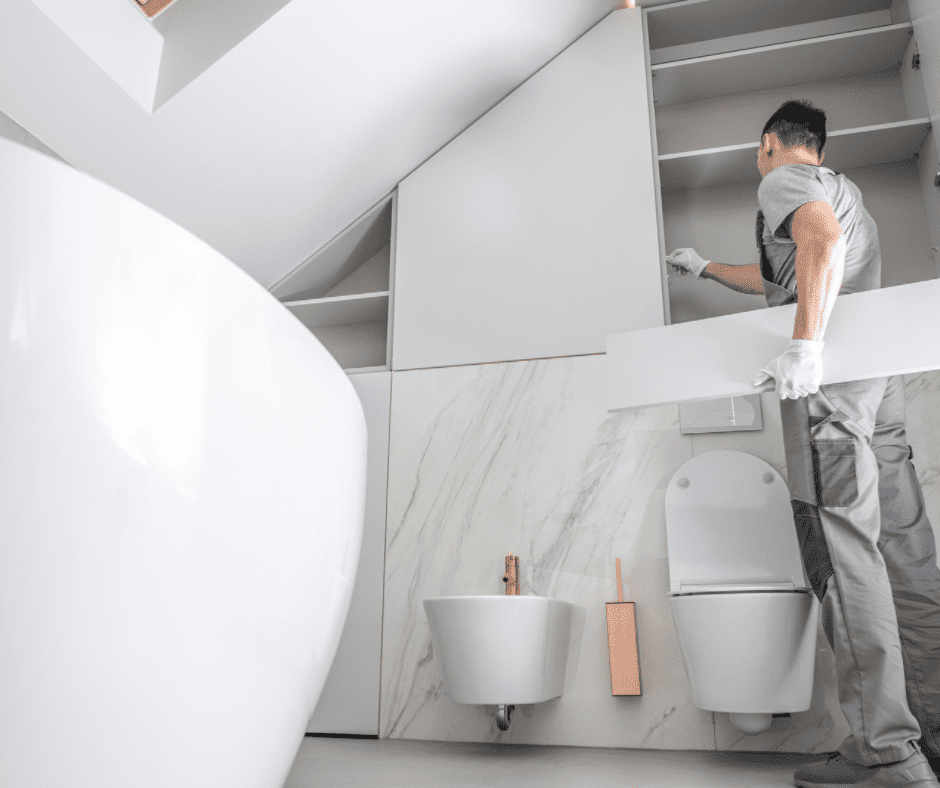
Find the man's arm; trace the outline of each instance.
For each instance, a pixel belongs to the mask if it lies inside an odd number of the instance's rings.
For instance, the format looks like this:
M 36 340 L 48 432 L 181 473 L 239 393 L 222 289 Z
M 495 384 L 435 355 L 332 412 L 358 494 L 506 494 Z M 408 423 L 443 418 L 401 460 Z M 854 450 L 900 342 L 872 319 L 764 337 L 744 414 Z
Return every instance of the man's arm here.
M 797 246 L 795 266 L 797 284 L 798 306 L 794 327 L 793 339 L 810 340 L 823 340 L 826 325 L 840 288 L 844 272 L 845 237 L 829 202 L 815 201 L 803 205 L 793 213 L 791 235 Z
M 742 265 L 734 266 L 711 262 L 702 270 L 701 278 L 712 279 L 719 282 L 729 288 L 742 293 L 760 295 L 764 292 L 759 264 Z

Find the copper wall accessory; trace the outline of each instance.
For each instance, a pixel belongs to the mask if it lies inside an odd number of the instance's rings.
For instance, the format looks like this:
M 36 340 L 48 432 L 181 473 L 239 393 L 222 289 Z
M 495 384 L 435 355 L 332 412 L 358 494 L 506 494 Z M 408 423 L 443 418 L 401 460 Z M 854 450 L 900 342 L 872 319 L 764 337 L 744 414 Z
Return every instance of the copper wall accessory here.
M 617 589 L 618 601 L 606 603 L 608 638 L 610 661 L 612 696 L 632 695 L 636 696 L 641 694 L 635 609 L 635 603 L 623 600 L 620 558 L 616 558 Z
M 175 0 L 136 0 L 137 4 L 146 16 L 150 18 L 154 17 L 172 3 Z
M 510 553 L 505 557 L 505 572 L 502 579 L 506 584 L 505 591 L 506 595 L 519 595 L 519 585 L 518 581 L 519 573 L 519 558 Z

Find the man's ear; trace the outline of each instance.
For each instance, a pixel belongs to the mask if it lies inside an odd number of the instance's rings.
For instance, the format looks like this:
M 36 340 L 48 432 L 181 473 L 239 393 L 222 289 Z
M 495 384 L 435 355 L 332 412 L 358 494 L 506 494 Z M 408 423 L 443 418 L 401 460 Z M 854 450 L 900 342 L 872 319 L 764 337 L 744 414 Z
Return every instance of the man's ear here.
M 819 162 L 821 166 L 825 156 L 825 152 L 823 152 L 819 154 Z

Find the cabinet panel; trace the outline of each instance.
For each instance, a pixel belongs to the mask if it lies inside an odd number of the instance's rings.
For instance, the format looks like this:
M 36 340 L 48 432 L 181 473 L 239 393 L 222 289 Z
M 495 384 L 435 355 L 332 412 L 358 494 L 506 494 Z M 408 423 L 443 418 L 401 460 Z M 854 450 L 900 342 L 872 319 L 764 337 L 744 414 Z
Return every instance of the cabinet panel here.
M 605 352 L 607 334 L 664 324 L 663 299 L 642 10 L 625 9 L 613 12 L 399 184 L 395 279 L 395 309 L 392 366 L 405 369 Z
M 357 373 L 349 376 L 363 406 L 368 433 L 367 486 L 362 545 L 355 583 L 345 626 L 331 669 L 308 727 L 308 732 L 378 735 L 379 694 L 384 565 L 391 372 Z
M 940 75 L 940 7 L 935 0 L 908 0 L 915 35 L 921 56 L 921 67 L 930 115 L 935 129 L 940 128 Z M 938 153 L 940 155 L 940 135 L 935 135 Z

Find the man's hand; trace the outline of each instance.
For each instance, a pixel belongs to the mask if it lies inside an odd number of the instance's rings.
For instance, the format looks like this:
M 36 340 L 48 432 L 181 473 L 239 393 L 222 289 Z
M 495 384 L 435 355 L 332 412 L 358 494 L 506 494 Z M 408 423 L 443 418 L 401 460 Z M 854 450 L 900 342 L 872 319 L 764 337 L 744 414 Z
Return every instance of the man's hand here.
M 763 368 L 752 381 L 752 385 L 758 386 L 770 378 L 775 380 L 777 394 L 783 399 L 795 399 L 817 392 L 823 376 L 821 357 L 824 341 L 790 340 L 784 354 L 775 359 Z
M 704 269 L 711 261 L 703 259 L 693 248 L 678 248 L 669 255 L 666 256 L 666 261 L 676 269 L 681 271 L 682 275 L 686 275 L 690 270 L 696 277 L 700 277 Z

